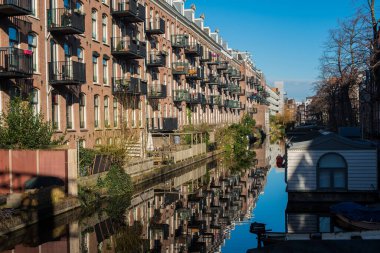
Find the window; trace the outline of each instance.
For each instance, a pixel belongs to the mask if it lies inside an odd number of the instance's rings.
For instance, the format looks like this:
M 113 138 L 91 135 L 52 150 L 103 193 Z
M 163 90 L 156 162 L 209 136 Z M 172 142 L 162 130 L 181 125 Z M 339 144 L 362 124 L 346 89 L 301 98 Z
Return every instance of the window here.
M 79 1 L 76 2 L 76 7 L 75 8 L 78 12 L 83 13 L 84 13 L 83 5 L 84 4 Z
M 77 49 L 77 54 L 78 62 L 79 62 L 83 63 L 84 61 L 84 49 L 79 47 Z
M 114 98 L 113 101 L 113 117 L 114 127 L 118 127 L 118 102 L 116 98 Z
M 84 119 L 86 119 L 85 115 L 86 117 L 85 106 L 85 96 L 82 92 L 79 97 L 79 112 L 80 124 L 80 128 L 85 128 L 86 126 L 85 124 L 86 120 Z
M 107 16 L 108 15 L 104 14 L 102 16 L 102 41 L 103 43 L 107 43 L 107 34 L 108 36 L 107 31 Z
M 36 35 L 32 34 L 28 34 L 28 50 L 32 51 L 33 53 L 33 71 L 36 72 L 37 70 L 37 60 L 38 56 L 37 49 L 37 39 Z
M 38 89 L 32 88 L 30 92 L 31 96 L 30 94 L 30 104 L 33 109 L 33 110 L 35 114 L 35 115 L 39 113 L 39 93 Z
M 95 40 L 97 40 L 97 12 L 94 8 L 92 11 L 92 38 Z
M 98 57 L 97 55 L 93 55 L 93 82 L 96 83 L 98 82 Z
M 95 142 L 95 145 L 101 145 L 102 143 L 102 142 L 101 138 L 97 138 Z
M 78 144 L 80 149 L 81 148 L 85 148 L 85 140 L 83 139 L 79 139 Z
M 31 5 L 32 9 L 31 7 L 32 13 L 32 15 L 36 17 L 37 17 L 37 10 L 36 6 L 38 6 L 37 1 L 39 0 L 32 0 L 31 3 L 32 7 Z
M 66 129 L 73 129 L 73 95 L 71 94 L 67 94 L 66 99 Z
M 322 156 L 319 160 L 317 166 L 317 183 L 318 189 L 326 190 L 337 189 L 345 189 L 347 186 L 347 165 L 345 159 L 340 155 L 336 153 L 329 153 Z
M 140 100 L 138 104 L 139 114 L 139 126 L 140 128 L 143 127 L 143 116 L 142 103 Z
M 100 96 L 96 95 L 94 97 L 94 124 L 95 128 L 98 128 L 99 126 L 99 97 Z
M 19 33 L 17 29 L 13 27 L 9 27 L 8 31 L 9 41 L 9 47 L 18 47 L 19 41 Z
M 106 96 L 104 98 L 104 123 L 105 127 L 109 127 L 110 126 L 109 121 L 109 98 L 110 97 Z
M 103 59 L 103 84 L 109 85 L 108 84 L 108 59 L 104 58 Z
M 59 111 L 58 94 L 54 92 L 53 91 L 51 98 L 52 98 L 51 102 L 52 114 L 52 120 L 53 128 L 55 129 L 59 129 Z

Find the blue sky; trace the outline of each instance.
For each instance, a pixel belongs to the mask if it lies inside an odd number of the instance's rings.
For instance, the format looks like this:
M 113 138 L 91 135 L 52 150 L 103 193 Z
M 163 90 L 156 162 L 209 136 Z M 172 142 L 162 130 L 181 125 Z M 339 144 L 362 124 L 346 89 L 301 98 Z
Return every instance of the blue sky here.
M 196 6 L 196 18 L 205 13 L 205 25 L 210 27 L 213 31 L 218 28 L 222 37 L 227 40 L 231 48 L 251 52 L 257 67 L 263 71 L 270 85 L 275 81 L 284 81 L 288 97 L 293 97 L 299 101 L 314 93 L 312 84 L 319 76 L 319 61 L 323 48 L 323 43 L 327 40 L 328 31 L 336 27 L 339 20 L 355 15 L 356 7 L 360 4 L 364 4 L 367 0 L 187 0 L 185 5 L 188 9 L 193 2 Z

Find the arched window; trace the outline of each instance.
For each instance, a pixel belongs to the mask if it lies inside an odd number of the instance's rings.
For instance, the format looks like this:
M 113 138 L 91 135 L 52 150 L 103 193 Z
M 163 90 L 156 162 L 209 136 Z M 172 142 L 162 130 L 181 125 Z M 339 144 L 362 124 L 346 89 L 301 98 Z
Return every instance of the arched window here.
M 96 9 L 92 9 L 92 17 L 91 15 L 92 19 L 92 38 L 95 40 L 97 40 L 97 11 Z
M 109 127 L 110 126 L 109 121 L 109 98 L 110 97 L 106 96 L 104 98 L 104 125 L 105 127 Z
M 86 107 L 85 109 L 86 103 L 85 94 L 81 93 L 79 96 L 79 112 L 80 124 L 80 128 L 85 128 L 86 126 L 85 121 L 86 123 Z
M 114 127 L 118 127 L 118 103 L 117 98 L 114 98 L 113 101 L 113 117 Z
M 102 143 L 102 139 L 101 138 L 97 138 L 95 142 L 95 145 L 101 145 Z
M 77 50 L 77 54 L 78 62 L 79 62 L 83 63 L 84 61 L 84 49 L 80 47 L 78 47 Z
M 55 129 L 59 129 L 60 125 L 59 124 L 59 97 L 58 93 L 54 92 L 52 92 L 51 99 L 51 106 L 52 120 L 53 128 Z
M 99 123 L 99 95 L 95 95 L 94 98 L 94 127 L 97 128 L 98 128 L 100 124 Z
M 73 119 L 73 94 L 69 93 L 66 96 L 66 128 L 68 129 L 72 129 L 74 128 Z
M 317 164 L 317 183 L 318 189 L 326 190 L 337 189 L 347 189 L 347 165 L 346 161 L 340 154 L 334 153 L 329 153 L 322 156 L 319 160 Z
M 28 34 L 28 50 L 32 51 L 33 53 L 33 70 L 35 73 L 38 69 L 38 61 L 37 42 L 37 36 L 34 34 L 30 34 L 32 33 Z
M 108 15 L 104 14 L 102 16 L 102 41 L 103 43 L 107 43 L 107 16 Z

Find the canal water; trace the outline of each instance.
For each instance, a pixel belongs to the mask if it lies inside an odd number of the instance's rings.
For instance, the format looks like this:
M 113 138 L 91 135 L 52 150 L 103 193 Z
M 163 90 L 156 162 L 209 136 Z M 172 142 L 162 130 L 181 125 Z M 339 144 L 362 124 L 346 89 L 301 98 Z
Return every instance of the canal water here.
M 280 147 L 265 145 L 256 149 L 257 157 L 257 166 L 233 176 L 220 160 L 209 161 L 191 166 L 143 187 L 132 197 L 130 206 L 126 210 L 118 208 L 118 203 L 112 203 L 98 208 L 96 213 L 92 213 L 87 210 L 77 210 L 41 223 L 5 237 L 0 237 L 0 252 L 15 253 L 27 253 L 31 252 L 46 253 L 50 252 L 59 253 L 74 253 L 81 252 L 86 253 L 99 252 L 164 253 L 217 252 L 227 253 L 245 252 L 251 248 L 255 248 L 257 244 L 255 236 L 249 233 L 249 224 L 254 221 L 263 222 L 274 231 L 285 231 L 285 208 L 287 200 L 285 192 L 284 172 L 274 168 L 275 157 L 282 152 Z

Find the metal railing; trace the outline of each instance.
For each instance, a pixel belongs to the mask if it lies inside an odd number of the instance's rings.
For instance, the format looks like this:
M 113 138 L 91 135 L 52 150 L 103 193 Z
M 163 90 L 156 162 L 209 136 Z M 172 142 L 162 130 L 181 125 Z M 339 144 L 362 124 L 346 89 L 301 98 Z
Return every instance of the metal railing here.
M 167 94 L 166 85 L 161 85 L 162 84 L 158 85 L 152 85 L 148 87 L 148 91 L 147 96 L 149 98 L 166 98 Z
M 10 15 L 24 15 L 31 14 L 33 10 L 32 0 L 0 0 L 0 11 L 2 14 L 4 10 L 4 14 L 9 16 Z
M 33 74 L 33 52 L 28 50 L 24 50 L 16 48 L 10 47 L 0 47 L 0 77 L 16 77 L 14 78 L 28 76 Z
M 151 19 L 147 19 L 146 22 L 146 29 L 145 27 L 146 33 L 157 34 L 164 34 L 165 32 L 165 21 L 161 18 L 156 18 L 152 20 Z
M 189 65 L 188 63 L 184 62 L 175 62 L 173 63 L 172 64 L 172 74 L 175 75 L 186 75 L 188 73 Z
M 138 11 L 138 5 L 136 0 L 112 0 L 111 3 L 111 14 L 119 14 L 128 13 L 132 14 L 137 15 Z
M 52 32 L 54 31 L 74 34 L 79 33 L 84 33 L 85 29 L 85 15 L 76 10 L 64 8 L 56 8 L 47 10 L 48 18 L 48 30 Z
M 146 43 L 144 42 L 139 41 L 136 39 L 132 39 L 129 37 L 112 37 L 111 40 L 111 53 L 114 54 L 118 54 L 123 56 L 127 56 L 131 58 L 145 58 L 146 56 Z
M 85 63 L 82 63 L 74 61 L 53 61 L 55 62 L 50 62 L 48 63 L 49 73 L 49 82 L 52 84 L 61 84 L 59 83 L 68 84 L 76 84 L 85 83 L 86 81 Z
M 158 51 L 160 52 L 152 51 L 148 53 L 148 56 L 146 60 L 146 64 L 147 66 L 158 67 L 164 67 L 166 64 L 166 52 Z
M 178 34 L 180 35 L 171 35 L 171 41 L 172 47 L 183 48 L 187 46 L 189 42 L 188 41 L 188 35 Z
M 122 93 L 136 95 L 146 95 L 147 93 L 147 83 L 143 81 L 139 78 L 132 77 L 126 78 L 128 77 L 113 77 L 112 79 L 113 93 Z
M 189 102 L 190 100 L 190 95 L 188 91 L 186 90 L 174 90 L 173 92 L 174 94 L 173 101 L 177 102 L 181 102 L 184 101 Z

